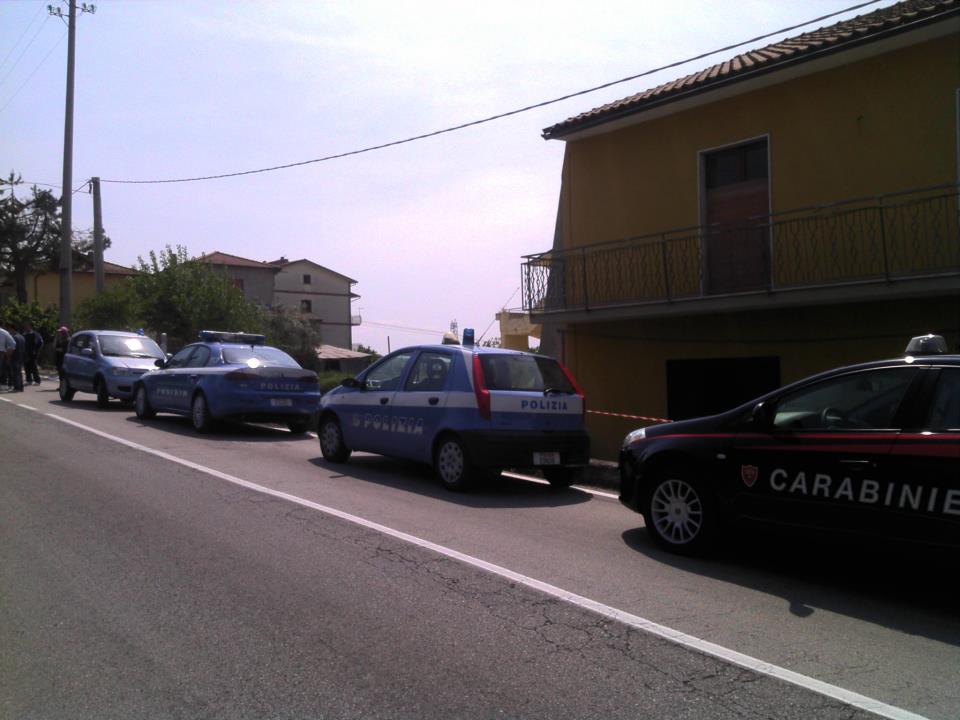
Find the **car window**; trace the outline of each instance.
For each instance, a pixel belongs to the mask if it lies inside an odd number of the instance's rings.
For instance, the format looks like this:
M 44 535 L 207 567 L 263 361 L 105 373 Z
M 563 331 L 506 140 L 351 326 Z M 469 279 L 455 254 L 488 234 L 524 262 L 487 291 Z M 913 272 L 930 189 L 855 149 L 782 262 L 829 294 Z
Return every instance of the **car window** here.
M 222 347 L 223 361 L 228 364 L 244 364 L 250 367 L 259 367 L 265 365 L 298 368 L 302 367 L 292 357 L 279 349 L 267 346 L 246 346 L 242 347 Z
M 935 392 L 929 420 L 927 427 L 933 430 L 960 430 L 960 368 L 945 368 L 941 372 Z
M 782 430 L 889 429 L 893 429 L 893 421 L 905 393 L 915 375 L 915 368 L 886 368 L 848 374 L 820 382 L 785 396 L 777 401 L 774 413 L 774 428 Z
M 194 352 L 187 361 L 185 367 L 205 367 L 211 355 L 209 347 L 200 345 L 202 346 L 197 346 Z
M 422 352 L 417 359 L 412 368 L 404 388 L 407 391 L 440 391 L 445 387 L 446 381 L 453 358 L 449 354 L 434 352 Z
M 103 356 L 146 358 L 164 359 L 164 353 L 152 339 L 144 337 L 133 337 L 110 335 L 101 335 L 99 339 Z
M 404 370 L 412 356 L 412 352 L 404 352 L 388 357 L 369 371 L 365 377 L 366 388 L 372 390 L 395 390 L 398 386 Z
M 166 364 L 166 368 L 177 368 L 186 367 L 188 361 L 197 346 L 187 346 L 174 355 Z
M 528 355 L 482 354 L 480 359 L 486 387 L 491 390 L 524 391 L 543 392 L 547 390 L 570 393 L 574 393 L 575 389 L 566 374 L 557 362 L 551 358 Z
M 79 353 L 81 349 L 91 347 L 91 336 L 87 334 L 75 336 L 71 341 L 69 353 Z

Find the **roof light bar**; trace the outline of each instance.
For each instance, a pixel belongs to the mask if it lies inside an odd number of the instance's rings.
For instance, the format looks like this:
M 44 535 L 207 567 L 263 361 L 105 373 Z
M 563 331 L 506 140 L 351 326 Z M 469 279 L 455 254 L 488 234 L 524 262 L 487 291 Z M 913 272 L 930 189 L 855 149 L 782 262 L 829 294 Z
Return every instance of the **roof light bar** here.
M 201 330 L 198 334 L 200 340 L 207 342 L 217 342 L 234 343 L 248 345 L 261 345 L 265 344 L 266 339 L 265 335 L 259 334 L 253 334 L 238 332 L 232 332 Z

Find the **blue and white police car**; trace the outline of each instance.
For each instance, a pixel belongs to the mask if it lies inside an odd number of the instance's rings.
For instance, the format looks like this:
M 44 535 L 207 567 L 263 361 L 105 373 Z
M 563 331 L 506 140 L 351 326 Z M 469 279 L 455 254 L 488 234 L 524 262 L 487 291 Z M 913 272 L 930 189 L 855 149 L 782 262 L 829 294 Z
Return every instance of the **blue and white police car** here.
M 133 397 L 133 384 L 136 378 L 154 368 L 156 360 L 164 358 L 164 353 L 152 339 L 141 334 L 122 331 L 98 330 L 84 330 L 73 335 L 64 358 L 59 388 L 59 396 L 64 403 L 72 401 L 77 391 L 95 393 L 98 407 L 107 408 L 111 397 L 129 402 Z
M 477 347 L 465 338 L 464 345 L 423 345 L 399 349 L 323 396 L 318 424 L 320 445 L 325 460 L 344 463 L 355 449 L 432 464 L 442 484 L 450 490 L 463 490 L 485 477 L 497 476 L 503 468 L 539 468 L 552 485 L 568 486 L 575 478 L 577 469 L 589 463 L 589 439 L 584 427 L 584 395 L 566 369 L 555 359 L 532 353 Z
M 142 419 L 152 419 L 159 411 L 189 416 L 195 429 L 200 432 L 209 431 L 216 420 L 225 419 L 244 421 L 285 423 L 293 433 L 306 433 L 311 416 L 317 411 L 320 395 L 317 376 L 314 372 L 303 368 L 284 351 L 265 345 L 264 335 L 210 331 L 200 331 L 200 341 L 186 346 L 166 361 L 157 360 L 157 369 L 140 376 L 134 384 L 133 393 L 136 416 Z

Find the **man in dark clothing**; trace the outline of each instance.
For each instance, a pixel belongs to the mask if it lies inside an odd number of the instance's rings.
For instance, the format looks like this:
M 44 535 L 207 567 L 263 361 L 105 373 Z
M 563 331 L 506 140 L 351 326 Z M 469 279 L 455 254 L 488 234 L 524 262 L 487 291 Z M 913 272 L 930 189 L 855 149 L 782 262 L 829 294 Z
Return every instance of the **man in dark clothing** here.
M 10 366 L 12 374 L 12 383 L 14 391 L 19 392 L 24 391 L 23 378 L 23 365 L 25 354 L 25 338 L 18 330 L 14 330 L 12 334 L 16 346 L 12 354 Z
M 41 334 L 35 330 L 30 322 L 25 322 L 23 335 L 25 340 L 25 364 L 26 380 L 27 384 L 34 383 L 40 385 L 40 378 L 38 366 L 39 355 L 44 343 L 43 339 Z

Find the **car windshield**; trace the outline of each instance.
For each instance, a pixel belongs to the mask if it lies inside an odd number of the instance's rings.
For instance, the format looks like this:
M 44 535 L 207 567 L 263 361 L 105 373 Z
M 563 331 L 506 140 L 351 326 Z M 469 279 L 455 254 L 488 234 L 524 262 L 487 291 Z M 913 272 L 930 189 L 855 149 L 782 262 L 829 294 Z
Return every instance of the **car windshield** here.
M 487 389 L 494 390 L 574 393 L 575 389 L 566 374 L 557 362 L 550 358 L 525 355 L 486 354 L 479 356 Z
M 163 359 L 165 355 L 161 349 L 152 339 L 145 337 L 135 337 L 111 335 L 100 335 L 99 339 L 102 355 L 109 357 L 123 357 Z
M 262 346 L 247 346 L 243 347 L 223 347 L 223 361 L 228 364 L 244 364 L 250 367 L 273 366 L 301 368 L 298 362 L 282 351 L 272 347 Z

